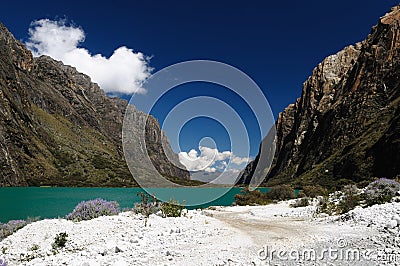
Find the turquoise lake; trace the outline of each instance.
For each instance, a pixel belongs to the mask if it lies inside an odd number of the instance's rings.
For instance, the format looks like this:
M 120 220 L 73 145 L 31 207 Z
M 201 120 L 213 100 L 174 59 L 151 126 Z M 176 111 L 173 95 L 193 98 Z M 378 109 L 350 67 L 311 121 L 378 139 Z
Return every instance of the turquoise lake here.
M 0 222 L 5 222 L 16 219 L 25 219 L 29 217 L 51 218 L 62 217 L 71 212 L 78 203 L 85 200 L 89 200 L 97 198 L 103 198 L 107 200 L 113 200 L 119 203 L 121 208 L 129 208 L 133 207 L 134 203 L 140 201 L 140 196 L 136 196 L 138 192 L 143 192 L 144 190 L 140 188 L 77 188 L 55 187 L 46 188 L 38 187 L 12 187 L 10 188 L 0 188 Z M 199 205 L 193 205 L 192 202 L 199 202 L 203 198 L 209 198 L 211 194 L 219 195 L 226 191 L 226 188 L 161 188 L 153 189 L 155 196 L 161 195 L 165 198 L 169 198 L 173 197 L 180 202 L 185 201 L 190 209 L 202 207 L 202 208 L 214 205 L 227 206 L 231 205 L 234 201 L 234 195 L 240 193 L 241 189 L 236 187 L 230 189 L 222 196 L 213 201 Z M 270 188 L 259 188 L 260 191 L 266 192 Z

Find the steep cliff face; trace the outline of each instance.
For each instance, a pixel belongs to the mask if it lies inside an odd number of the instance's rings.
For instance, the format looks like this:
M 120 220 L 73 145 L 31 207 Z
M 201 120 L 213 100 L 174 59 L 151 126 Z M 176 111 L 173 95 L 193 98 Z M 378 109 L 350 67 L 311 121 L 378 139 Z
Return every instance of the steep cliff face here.
M 276 124 L 277 136 L 277 149 L 272 168 L 266 179 L 266 184 L 291 183 L 297 185 L 318 183 L 327 186 L 333 186 L 343 179 L 359 182 L 377 176 L 393 177 L 400 174 L 400 126 L 399 122 L 400 70 L 400 6 L 396 6 L 384 16 L 372 30 L 366 40 L 353 46 L 348 46 L 336 54 L 328 57 L 314 69 L 313 73 L 303 85 L 302 94 L 295 104 L 289 105 L 278 117 Z M 249 180 L 256 163 L 252 163 L 245 170 L 241 180 Z
M 10 32 L 0 23 L 0 186 L 54 185 L 65 186 L 136 186 L 135 182 L 125 163 L 121 140 L 121 130 L 127 102 L 117 98 L 110 98 L 84 74 L 77 72 L 75 68 L 67 66 L 48 57 L 33 58 L 31 54 L 20 42 L 16 41 Z M 169 162 L 162 149 L 152 155 L 155 166 L 163 175 L 172 176 L 178 179 L 189 179 L 189 172 L 180 169 Z M 146 122 L 146 115 L 136 110 L 133 126 L 147 122 L 152 134 L 146 134 L 146 140 L 154 145 L 161 145 L 162 133 L 156 119 L 150 116 Z M 137 159 L 137 169 L 134 174 L 151 177 L 154 173 L 151 167 L 139 164 L 145 156 L 146 148 L 137 146 L 131 151 Z M 145 141 L 132 140 L 139 144 Z

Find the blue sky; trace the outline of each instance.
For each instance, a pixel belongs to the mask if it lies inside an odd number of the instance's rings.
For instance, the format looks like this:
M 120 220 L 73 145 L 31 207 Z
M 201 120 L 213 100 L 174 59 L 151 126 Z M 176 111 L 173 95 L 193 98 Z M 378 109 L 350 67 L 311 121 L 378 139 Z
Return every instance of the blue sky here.
M 28 29 L 32 21 L 46 18 L 52 20 L 66 19 L 85 31 L 85 40 L 78 45 L 88 50 L 90 54 L 102 54 L 106 58 L 110 57 L 118 47 L 123 46 L 143 54 L 143 58 L 132 55 L 132 60 L 138 60 L 131 65 L 138 68 L 142 67 L 141 63 L 147 56 L 151 57 L 147 66 L 153 68 L 153 72 L 182 61 L 201 59 L 220 61 L 240 69 L 252 78 L 261 88 L 268 100 L 275 117 L 290 103 L 300 96 L 302 84 L 311 73 L 313 68 L 327 56 L 335 53 L 344 47 L 364 39 L 381 16 L 399 2 L 386 0 L 364 1 L 210 1 L 124 1 L 114 0 L 101 2 L 61 1 L 31 1 L 23 3 L 16 1 L 5 1 L 0 10 L 0 19 L 18 39 L 26 43 L 29 39 Z M 236 154 L 242 157 L 254 157 L 257 153 L 261 135 L 249 108 L 233 94 L 223 88 L 216 85 L 198 83 L 183 85 L 163 97 L 163 101 L 152 111 L 162 123 L 167 112 L 180 101 L 198 95 L 209 95 L 237 105 L 236 109 L 248 128 L 250 142 L 250 153 Z M 205 118 L 200 118 L 190 122 L 183 128 L 177 141 L 175 136 L 170 136 L 174 149 L 178 151 L 177 145 L 185 152 L 198 148 L 199 141 L 204 137 L 210 136 L 214 138 L 219 151 L 231 150 L 228 134 L 220 124 Z M 119 50 L 123 58 L 129 50 Z

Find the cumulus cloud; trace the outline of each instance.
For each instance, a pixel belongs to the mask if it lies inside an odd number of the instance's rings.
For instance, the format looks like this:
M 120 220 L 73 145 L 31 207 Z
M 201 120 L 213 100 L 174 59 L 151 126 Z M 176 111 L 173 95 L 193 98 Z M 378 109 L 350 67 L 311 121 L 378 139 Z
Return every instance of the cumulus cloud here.
M 55 21 L 45 19 L 41 19 L 31 23 L 29 30 L 29 39 L 26 43 L 27 47 L 33 52 L 34 56 L 47 55 L 68 65 L 74 66 L 77 70 L 90 76 L 93 81 L 99 84 L 102 89 L 108 93 L 113 94 L 121 94 L 146 93 L 145 89 L 140 85 L 148 78 L 152 70 L 148 64 L 148 58 L 141 53 L 123 46 L 115 50 L 112 55 L 108 58 L 100 54 L 93 55 L 86 49 L 78 46 L 85 41 L 85 33 L 83 29 L 77 26 L 71 25 L 67 25 L 65 20 Z
M 211 172 L 212 173 L 217 171 L 218 170 L 214 167 L 209 167 L 205 168 L 206 173 L 207 172 Z
M 224 170 L 228 165 L 227 161 L 230 160 L 230 163 L 236 165 L 241 165 L 250 161 L 250 158 L 246 157 L 240 157 L 235 155 L 230 151 L 223 151 L 221 152 L 217 149 L 201 146 L 199 146 L 200 156 L 194 148 L 188 152 L 181 152 L 178 154 L 180 162 L 190 171 L 197 171 L 216 172 L 218 168 L 218 170 Z
M 249 158 L 233 156 L 232 160 L 231 158 L 231 163 L 238 165 L 240 165 L 248 162 L 249 160 Z

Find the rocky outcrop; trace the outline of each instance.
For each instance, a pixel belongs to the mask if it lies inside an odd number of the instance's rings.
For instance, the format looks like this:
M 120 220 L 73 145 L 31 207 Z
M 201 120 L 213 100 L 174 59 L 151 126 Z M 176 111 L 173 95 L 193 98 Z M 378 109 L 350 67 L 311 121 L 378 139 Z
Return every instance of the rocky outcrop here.
M 367 39 L 353 46 L 348 46 L 336 54 L 328 57 L 314 69 L 313 73 L 303 85 L 301 97 L 279 114 L 276 124 L 276 151 L 273 166 L 266 177 L 266 185 L 272 185 L 282 183 L 291 183 L 298 186 L 317 183 L 326 186 L 334 186 L 342 182 L 370 180 L 374 176 L 394 177 L 400 174 L 400 126 L 399 122 L 400 80 L 400 6 L 396 6 L 378 22 L 372 30 Z M 252 162 L 245 170 L 241 180 L 249 180 L 256 163 Z
M 41 185 L 64 186 L 137 186 L 125 162 L 121 139 L 122 125 L 127 102 L 118 98 L 110 98 L 84 74 L 77 72 L 75 68 L 67 66 L 46 56 L 33 58 L 31 53 L 0 23 L 0 186 L 37 186 Z M 184 180 L 189 179 L 189 172 L 180 168 L 169 162 L 163 149 L 159 149 L 150 155 L 161 174 Z M 160 147 L 163 135 L 156 119 L 135 110 L 134 126 L 143 123 L 147 123 L 152 134 L 146 134 L 146 141 Z M 146 155 L 146 145 L 136 146 L 130 152 L 135 154 L 137 168 L 133 174 L 151 177 L 154 173 L 154 169 L 140 163 Z M 166 153 L 173 153 L 168 143 Z M 145 141 L 133 140 L 139 144 Z

